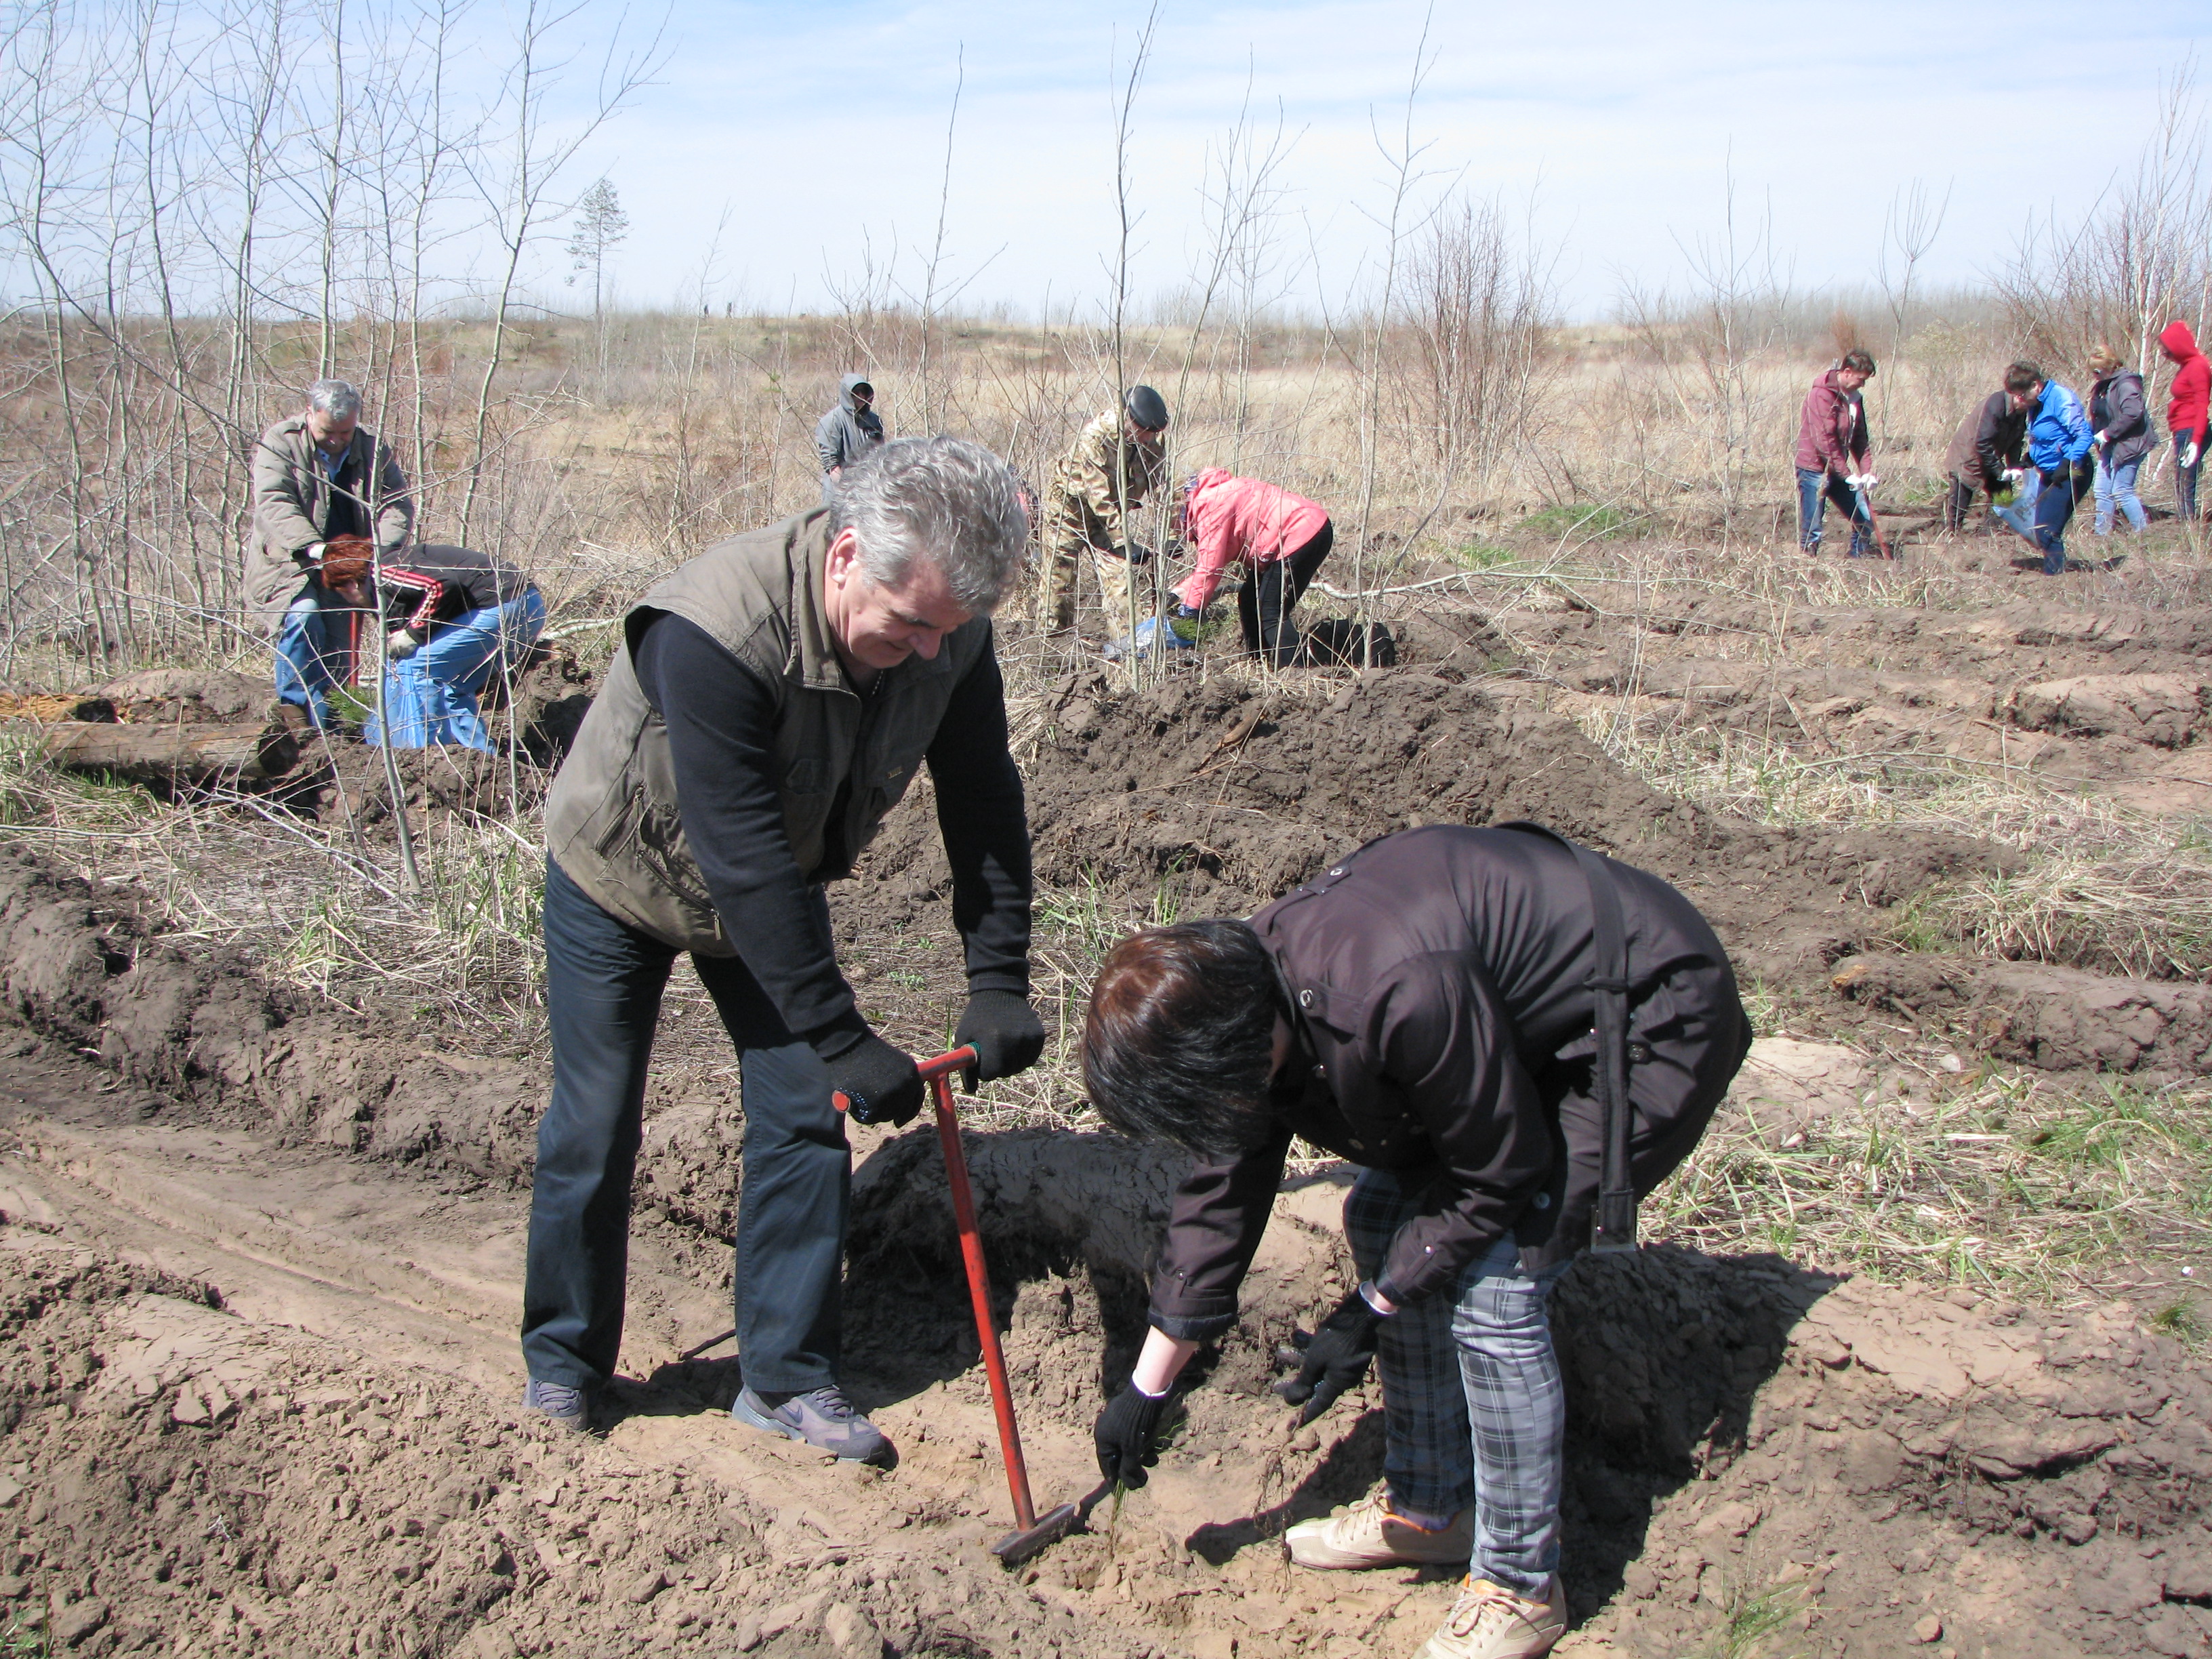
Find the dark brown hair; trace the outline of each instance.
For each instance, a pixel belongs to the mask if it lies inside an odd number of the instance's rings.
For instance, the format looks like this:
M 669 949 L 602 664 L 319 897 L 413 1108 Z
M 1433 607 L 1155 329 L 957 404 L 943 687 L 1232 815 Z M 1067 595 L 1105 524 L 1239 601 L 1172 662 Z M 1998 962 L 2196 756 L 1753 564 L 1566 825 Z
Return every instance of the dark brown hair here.
M 2003 380 L 2003 390 L 2014 393 L 2023 393 L 2032 390 L 2044 380 L 2044 375 L 2038 364 L 2022 360 L 2014 362 L 2007 368 Z
M 1855 349 L 1845 353 L 1841 360 L 1840 368 L 1873 376 L 1876 372 L 1875 362 L 1871 354 L 1863 349 Z
M 1086 1084 L 1094 1106 L 1110 1126 L 1127 1134 L 1170 1139 L 1203 1155 L 1225 1156 L 1248 1149 L 1274 1132 L 1267 1101 L 1278 997 L 1273 962 L 1256 933 L 1244 921 L 1220 919 L 1145 930 L 1121 940 L 1109 954 L 1094 983 L 1085 1022 L 1083 1055 Z

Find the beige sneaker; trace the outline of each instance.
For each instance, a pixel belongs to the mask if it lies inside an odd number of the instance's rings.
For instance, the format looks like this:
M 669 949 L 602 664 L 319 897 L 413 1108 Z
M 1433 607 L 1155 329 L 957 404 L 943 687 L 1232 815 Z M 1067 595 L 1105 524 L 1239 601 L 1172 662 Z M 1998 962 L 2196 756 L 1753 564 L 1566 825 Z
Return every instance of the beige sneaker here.
M 1284 1536 L 1291 1561 L 1299 1565 L 1322 1570 L 1358 1570 L 1397 1565 L 1451 1565 L 1468 1561 L 1472 1552 L 1473 1529 L 1472 1509 L 1462 1510 L 1445 1529 L 1433 1531 L 1416 1526 L 1391 1511 L 1387 1488 L 1379 1490 L 1339 1516 L 1297 1523 Z
M 1414 1659 L 1538 1659 L 1550 1652 L 1566 1630 L 1566 1604 L 1559 1578 L 1552 1577 L 1542 1601 L 1527 1600 L 1489 1581 L 1470 1577 L 1444 1622 L 1416 1655 Z

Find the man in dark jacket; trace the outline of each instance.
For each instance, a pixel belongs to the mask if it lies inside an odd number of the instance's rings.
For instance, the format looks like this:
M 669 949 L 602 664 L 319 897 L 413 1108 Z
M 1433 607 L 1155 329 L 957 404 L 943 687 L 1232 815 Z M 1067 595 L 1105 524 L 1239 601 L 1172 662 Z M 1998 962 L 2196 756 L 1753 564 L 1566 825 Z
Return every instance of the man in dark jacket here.
M 1020 1072 L 1041 1054 L 1044 1030 L 1028 1001 L 1031 878 L 1022 780 L 1012 756 L 990 617 L 1021 571 L 1028 534 L 1011 471 L 981 445 L 941 437 L 891 442 L 847 470 L 834 505 L 717 544 L 661 580 L 627 613 L 613 662 L 548 799 L 544 929 L 554 1079 L 533 1176 L 523 1328 L 529 1406 L 578 1429 L 621 1350 L 629 1205 L 651 1041 L 673 958 L 687 950 L 740 1054 L 745 1119 L 734 1295 L 744 1382 L 733 1417 L 856 1461 L 880 1459 L 889 1444 L 839 1389 L 841 1267 L 850 1194 L 850 1152 L 832 1094 L 842 1091 L 860 1121 L 908 1122 L 925 1093 L 914 1060 L 872 1030 L 837 965 L 823 883 L 846 877 L 925 762 L 932 773 L 966 960 L 968 998 L 955 1042 L 976 1046 L 983 1079 Z
M 1813 382 L 1802 405 L 1795 459 L 1799 491 L 1801 551 L 1817 556 L 1821 546 L 1826 505 L 1832 501 L 1845 512 L 1852 526 L 1849 556 L 1860 557 L 1873 547 L 1871 514 L 1865 498 L 1876 481 L 1868 460 L 1869 447 L 1862 391 L 1877 370 L 1869 353 L 1854 349 Z
M 1658 878 L 1578 851 L 1534 826 L 1416 829 L 1376 841 L 1244 922 L 1206 921 L 1141 933 L 1115 947 L 1093 988 L 1085 1039 L 1085 1078 L 1101 1116 L 1123 1133 L 1167 1136 L 1199 1155 L 1175 1202 L 1153 1284 L 1148 1335 L 1130 1384 L 1100 1416 L 1095 1435 L 1103 1472 L 1139 1486 L 1172 1381 L 1195 1350 L 1235 1322 L 1238 1286 L 1261 1240 L 1294 1134 L 1364 1167 L 1345 1210 L 1360 1285 L 1320 1326 L 1285 1395 L 1316 1415 L 1380 1357 L 1388 1429 L 1382 1490 L 1348 1514 L 1290 1530 L 1292 1560 L 1322 1570 L 1474 1561 L 1465 1595 L 1423 1653 L 1429 1659 L 1527 1659 L 1547 1650 L 1565 1626 L 1557 1572 L 1564 1406 L 1543 1305 L 1553 1283 L 1590 1239 L 1601 1163 L 1598 1005 L 1606 883 L 1617 901 L 1625 958 L 1628 1180 L 1645 1194 L 1689 1154 L 1747 1050 L 1750 1035 L 1725 952 L 1694 907 Z
M 2019 361 L 2007 368 L 2001 389 L 1989 395 L 1962 423 L 1946 453 L 1947 490 L 1944 527 L 1954 533 L 1961 530 L 1977 489 L 1996 501 L 2010 487 L 2016 487 L 2024 475 L 2025 437 L 2033 389 L 2043 380 L 2039 367 Z
M 864 374 L 848 373 L 841 382 L 838 406 L 824 413 L 817 422 L 814 438 L 823 473 L 823 503 L 827 506 L 842 472 L 884 443 L 885 436 L 881 419 L 872 410 L 873 386 Z

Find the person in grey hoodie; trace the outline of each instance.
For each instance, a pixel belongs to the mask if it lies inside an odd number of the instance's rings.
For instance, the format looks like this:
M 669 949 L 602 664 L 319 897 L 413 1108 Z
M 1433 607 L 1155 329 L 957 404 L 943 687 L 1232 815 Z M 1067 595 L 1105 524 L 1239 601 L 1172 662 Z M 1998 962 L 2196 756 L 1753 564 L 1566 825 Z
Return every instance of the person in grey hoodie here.
M 815 432 L 815 441 L 823 471 L 823 502 L 829 505 L 836 481 L 844 468 L 856 463 L 886 440 L 881 418 L 872 410 L 873 389 L 866 374 L 848 373 L 841 382 L 839 404 L 819 417 Z
M 2115 506 L 2134 531 L 2144 529 L 2148 516 L 2136 492 L 2136 477 L 2155 437 L 2148 418 L 2142 375 L 2129 370 L 2110 345 L 2100 341 L 2086 361 L 2095 377 L 2090 394 L 2090 418 L 2094 434 L 2095 533 L 2104 537 L 2115 528 Z

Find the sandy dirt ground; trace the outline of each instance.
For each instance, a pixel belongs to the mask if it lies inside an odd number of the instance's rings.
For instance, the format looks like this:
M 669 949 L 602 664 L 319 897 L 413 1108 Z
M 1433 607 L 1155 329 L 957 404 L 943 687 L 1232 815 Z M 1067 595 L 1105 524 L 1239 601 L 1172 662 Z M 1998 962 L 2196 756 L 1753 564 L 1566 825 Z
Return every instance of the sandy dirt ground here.
M 321 1005 L 238 953 L 178 943 L 129 884 L 93 886 L 25 852 L 0 854 L 0 1618 L 45 1626 L 53 1653 L 368 1654 L 1151 1655 L 1251 1659 L 1411 1653 L 1452 1601 L 1451 1572 L 1313 1575 L 1287 1566 L 1279 1533 L 1367 1492 L 1380 1469 L 1380 1400 L 1371 1384 L 1303 1433 L 1267 1389 L 1274 1347 L 1342 1293 L 1341 1169 L 1310 1167 L 1285 1185 L 1237 1330 L 1208 1356 L 1153 1484 L 1018 1573 L 987 1553 L 1010 1514 L 933 1136 L 860 1131 L 848 1302 L 851 1391 L 900 1447 L 888 1471 L 830 1465 L 730 1421 L 737 1361 L 678 1357 L 726 1327 L 740 1093 L 702 1010 L 679 991 L 647 1113 L 623 1370 L 599 1436 L 568 1437 L 522 1419 L 514 1336 L 540 1057 L 475 1051 L 459 1033 Z M 2017 604 L 1977 611 L 1796 612 L 1774 651 L 1772 619 L 1713 606 L 1659 634 L 1574 607 L 1413 618 L 1403 666 L 1370 675 L 1182 676 L 1136 696 L 1081 671 L 1018 711 L 1042 878 L 1060 890 L 1171 891 L 1183 915 L 1242 911 L 1365 838 L 1412 823 L 1537 817 L 1669 877 L 1706 908 L 1745 969 L 1808 1011 L 1798 1037 L 1763 1039 L 1726 1113 L 1817 1115 L 1877 1035 L 2069 1074 L 2197 1075 L 2212 1037 L 2212 994 L 2196 983 L 1893 947 L 1895 910 L 1936 884 L 2017 861 L 1991 842 L 1902 831 L 1761 827 L 1655 793 L 1583 734 L 1577 698 L 1848 750 L 1913 743 L 2125 789 L 2154 810 L 2187 811 L 2202 792 L 2212 613 L 2083 613 Z M 1553 1308 L 1569 1392 L 1568 1656 L 2212 1654 L 2212 1390 L 2201 1362 L 2125 1303 L 2067 1309 L 1814 1273 L 1777 1255 L 1711 1256 L 1665 1243 L 1574 1269 Z M 970 1152 L 1034 1486 L 1048 1504 L 1094 1485 L 1088 1427 L 1141 1338 L 1144 1270 L 1178 1172 L 1173 1158 L 1097 1134 L 1035 1127 L 975 1133 Z M 894 818 L 837 913 L 871 1014 L 921 1047 L 953 963 L 926 789 Z M 426 811 L 511 787 L 489 769 L 410 779 Z

